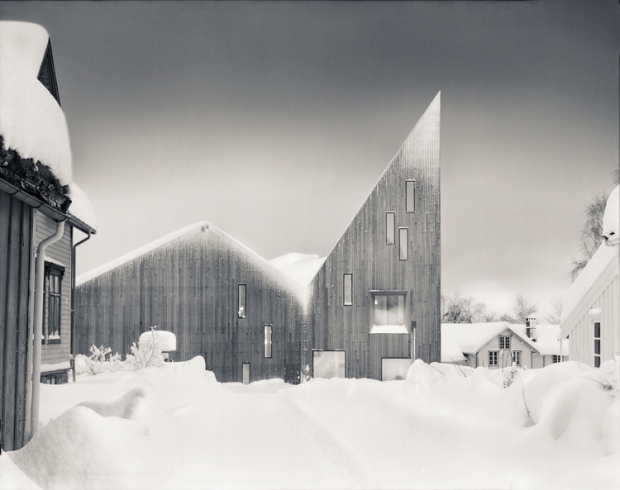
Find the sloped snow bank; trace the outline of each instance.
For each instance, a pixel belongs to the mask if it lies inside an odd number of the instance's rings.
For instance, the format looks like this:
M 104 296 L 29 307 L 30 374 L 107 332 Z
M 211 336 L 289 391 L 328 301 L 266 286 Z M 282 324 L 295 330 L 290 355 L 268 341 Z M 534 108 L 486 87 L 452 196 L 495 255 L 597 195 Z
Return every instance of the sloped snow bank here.
M 618 362 L 606 363 L 598 370 L 571 361 L 538 370 L 468 368 L 455 365 L 413 362 L 406 381 L 381 382 L 367 379 L 315 379 L 296 387 L 279 380 L 268 380 L 245 385 L 238 383 L 219 384 L 199 357 L 192 361 L 130 372 L 118 372 L 83 378 L 73 385 L 42 386 L 43 426 L 32 441 L 22 449 L 9 455 L 25 474 L 43 488 L 475 488 L 589 488 L 593 489 L 618 488 L 620 473 L 618 386 Z

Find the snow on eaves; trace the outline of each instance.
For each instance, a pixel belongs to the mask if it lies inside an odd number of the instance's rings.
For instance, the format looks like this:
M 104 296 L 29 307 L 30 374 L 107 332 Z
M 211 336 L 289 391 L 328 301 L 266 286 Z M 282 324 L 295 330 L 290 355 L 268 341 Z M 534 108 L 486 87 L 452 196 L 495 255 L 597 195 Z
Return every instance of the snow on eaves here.
M 95 213 L 91 201 L 80 187 L 74 182 L 69 183 L 69 196 L 72 202 L 69 208 L 68 212 L 78 219 L 96 230 L 97 228 L 97 222 Z
M 18 151 L 23 158 L 29 158 L 47 165 L 63 185 L 69 184 L 72 176 L 70 141 L 65 116 L 58 103 L 47 89 L 37 78 L 49 39 L 47 31 L 39 25 L 25 22 L 4 21 L 0 23 L 0 134 L 3 138 L 5 147 Z
M 275 258 L 268 261 L 270 265 L 290 277 L 303 286 L 308 286 L 326 259 L 326 257 L 320 257 L 316 254 L 289 253 Z
M 616 186 L 609 196 L 604 214 L 601 235 L 606 239 L 606 244 L 612 246 L 620 244 L 620 235 L 619 231 L 620 225 L 620 200 L 619 196 L 620 190 L 620 186 Z
M 86 282 L 110 271 L 147 253 L 153 251 L 182 236 L 193 231 L 209 225 L 207 221 L 195 223 L 171 233 L 120 257 L 76 277 L 76 287 Z
M 292 278 L 274 267 L 262 257 L 248 247 L 207 221 L 203 221 L 190 225 L 165 236 L 133 251 L 83 274 L 76 278 L 76 286 L 83 284 L 120 266 L 168 244 L 173 241 L 190 233 L 204 228 L 216 233 L 230 242 L 247 257 L 252 258 L 266 276 L 280 284 L 296 297 L 305 308 L 308 302 L 308 288 L 300 284 Z

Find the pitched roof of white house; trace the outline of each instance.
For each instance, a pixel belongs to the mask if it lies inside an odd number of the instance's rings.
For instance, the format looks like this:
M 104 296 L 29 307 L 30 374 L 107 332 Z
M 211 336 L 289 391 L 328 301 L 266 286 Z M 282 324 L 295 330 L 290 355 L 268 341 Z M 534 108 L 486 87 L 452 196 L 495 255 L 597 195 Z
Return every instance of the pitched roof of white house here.
M 560 355 L 561 351 L 558 336 L 560 332 L 559 325 L 536 325 L 537 340 L 534 341 L 527 336 L 525 325 L 513 324 L 506 322 L 492 322 L 488 323 L 464 324 L 441 324 L 441 362 L 457 362 L 465 360 L 465 354 L 475 354 L 494 337 L 507 330 L 511 331 L 534 350 L 542 355 Z M 563 354 L 568 354 L 568 340 L 563 340 L 562 350 Z
M 617 186 L 608 198 L 603 221 L 603 235 L 609 238 L 598 249 L 565 294 L 563 301 L 561 320 L 562 329 L 561 333 L 562 337 L 566 337 L 575 325 L 575 320 L 579 314 L 582 303 L 589 297 L 596 288 L 600 278 L 607 273 L 613 275 L 613 271 L 618 268 L 620 246 L 618 244 L 619 214 L 618 205 L 619 207 L 618 197 L 619 187 Z

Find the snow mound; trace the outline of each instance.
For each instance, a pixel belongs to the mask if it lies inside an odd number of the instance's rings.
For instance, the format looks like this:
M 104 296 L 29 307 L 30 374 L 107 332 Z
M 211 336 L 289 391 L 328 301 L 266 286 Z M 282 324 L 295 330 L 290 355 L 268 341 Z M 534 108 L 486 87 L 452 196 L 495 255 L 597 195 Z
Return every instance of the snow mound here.
M 608 199 L 603 219 L 602 232 L 601 234 L 606 241 L 606 245 L 618 245 L 620 242 L 620 196 L 619 198 L 620 190 L 620 186 L 617 186 L 611 193 Z
M 270 260 L 269 263 L 278 270 L 304 286 L 309 284 L 325 261 L 326 257 L 321 258 L 316 254 L 289 253 Z
M 8 453 L 4 452 L 0 455 L 0 489 L 3 490 L 15 489 L 26 490 L 40 490 L 41 488 L 32 481 L 12 460 Z
M 81 188 L 74 181 L 69 184 L 69 196 L 72 202 L 69 208 L 69 213 L 96 230 L 97 228 L 97 221 L 94 209 L 90 200 Z
M 3 137 L 5 146 L 19 152 L 23 158 L 29 158 L 47 165 L 63 185 L 69 184 L 72 176 L 72 160 L 68 130 L 64 114 L 58 103 L 47 89 L 37 78 L 49 39 L 47 31 L 39 25 L 24 22 L 2 21 L 0 25 L 0 133 Z
M 154 330 L 153 332 L 149 331 L 144 332 L 140 335 L 139 340 L 140 344 L 147 342 L 154 336 L 160 344 L 161 350 L 164 352 L 175 352 L 177 344 L 176 335 L 172 332 L 160 330 Z

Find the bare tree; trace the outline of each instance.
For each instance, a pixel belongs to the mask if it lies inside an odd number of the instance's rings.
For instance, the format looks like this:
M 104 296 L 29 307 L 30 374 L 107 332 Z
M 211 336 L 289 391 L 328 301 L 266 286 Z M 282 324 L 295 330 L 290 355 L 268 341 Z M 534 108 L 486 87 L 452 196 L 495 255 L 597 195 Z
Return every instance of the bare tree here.
M 518 293 L 515 298 L 515 303 L 514 312 L 516 317 L 515 319 L 520 323 L 525 323 L 525 319 L 533 315 L 538 312 L 538 307 L 536 303 L 532 300 L 524 293 Z
M 442 307 L 442 322 L 447 323 L 473 323 L 494 321 L 495 317 L 495 313 L 488 310 L 487 305 L 483 302 L 476 301 L 471 297 L 461 297 L 457 289 L 453 297 L 446 296 L 442 295 L 441 301 Z
M 550 301 L 551 307 L 551 311 L 547 314 L 545 318 L 548 323 L 556 325 L 560 324 L 561 318 L 562 307 L 563 301 L 561 297 L 555 297 Z
M 571 272 L 571 278 L 574 281 L 592 257 L 601 244 L 603 240 L 601 235 L 603 218 L 608 196 L 604 193 L 595 197 L 593 201 L 585 211 L 587 218 L 586 222 L 581 232 L 581 242 L 580 247 L 581 257 L 573 260 Z

